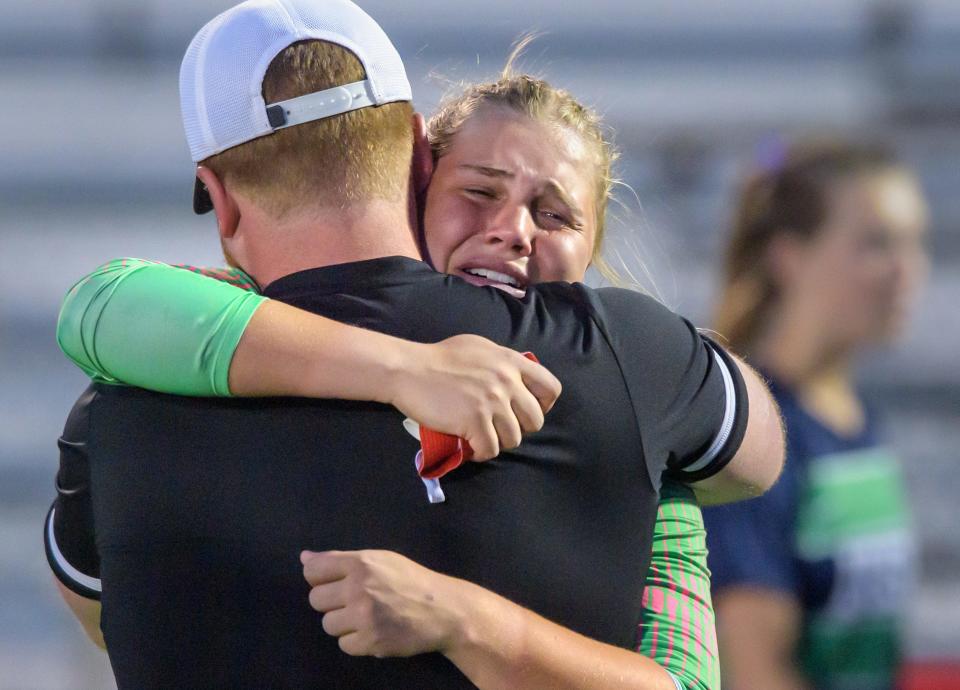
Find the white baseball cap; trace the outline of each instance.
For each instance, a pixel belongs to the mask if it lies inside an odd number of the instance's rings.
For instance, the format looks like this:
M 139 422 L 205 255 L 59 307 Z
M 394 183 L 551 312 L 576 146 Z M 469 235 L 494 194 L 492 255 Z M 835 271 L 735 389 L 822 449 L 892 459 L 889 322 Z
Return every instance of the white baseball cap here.
M 198 32 L 187 49 L 180 71 L 181 113 L 192 160 L 198 162 L 225 150 L 284 128 L 366 107 L 413 99 L 401 58 L 382 28 L 360 8 L 348 0 L 248 0 L 220 14 Z M 322 40 L 342 46 L 357 56 L 367 73 L 364 80 L 272 104 L 265 103 L 262 93 L 262 80 L 270 64 L 279 53 L 292 44 L 304 40 Z M 205 213 L 213 208 L 205 188 L 197 179 L 193 206 L 197 213 Z

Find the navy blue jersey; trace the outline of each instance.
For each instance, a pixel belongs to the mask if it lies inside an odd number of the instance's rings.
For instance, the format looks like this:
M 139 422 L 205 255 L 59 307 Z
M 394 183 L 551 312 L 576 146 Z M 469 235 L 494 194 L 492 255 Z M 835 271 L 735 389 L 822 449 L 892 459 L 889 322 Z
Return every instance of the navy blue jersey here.
M 899 656 L 899 625 L 912 581 L 913 550 L 899 464 L 880 439 L 877 415 L 868 406 L 865 428 L 851 436 L 841 436 L 805 411 L 789 389 L 774 382 L 770 387 L 781 408 L 787 431 L 786 465 L 778 483 L 764 496 L 744 502 L 704 510 L 714 593 L 735 586 L 759 587 L 787 593 L 797 599 L 805 614 L 797 660 L 817 689 L 880 690 L 893 687 Z

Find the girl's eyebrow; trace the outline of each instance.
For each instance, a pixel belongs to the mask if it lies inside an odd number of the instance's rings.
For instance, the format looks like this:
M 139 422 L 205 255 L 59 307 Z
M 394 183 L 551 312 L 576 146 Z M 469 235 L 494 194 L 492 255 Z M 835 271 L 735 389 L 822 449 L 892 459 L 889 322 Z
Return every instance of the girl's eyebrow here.
M 511 178 L 516 177 L 514 173 L 507 170 L 490 166 L 475 164 L 460 164 L 457 168 L 466 169 L 487 176 L 497 178 Z
M 552 179 L 547 181 L 544 188 L 544 192 L 554 194 L 568 209 L 573 217 L 572 220 L 578 223 L 582 223 L 583 219 L 583 213 L 581 209 L 565 191 L 558 181 Z

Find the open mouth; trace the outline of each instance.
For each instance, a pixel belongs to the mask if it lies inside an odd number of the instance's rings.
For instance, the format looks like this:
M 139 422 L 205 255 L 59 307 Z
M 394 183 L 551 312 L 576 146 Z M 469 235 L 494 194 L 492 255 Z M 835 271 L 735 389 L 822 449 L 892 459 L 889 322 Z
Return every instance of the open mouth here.
M 483 286 L 488 285 L 499 289 L 515 297 L 523 297 L 525 293 L 525 289 L 526 285 L 521 283 L 519 280 L 510 275 L 489 269 L 481 268 L 465 268 L 461 270 L 464 278 L 470 283 Z

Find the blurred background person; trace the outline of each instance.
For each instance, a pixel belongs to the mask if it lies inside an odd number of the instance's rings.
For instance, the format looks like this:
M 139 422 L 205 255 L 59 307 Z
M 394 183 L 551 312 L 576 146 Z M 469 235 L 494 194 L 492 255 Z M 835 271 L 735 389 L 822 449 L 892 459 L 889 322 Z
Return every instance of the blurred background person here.
M 705 511 L 723 674 L 729 688 L 868 690 L 893 689 L 902 656 L 902 626 L 915 582 L 916 552 L 899 461 L 889 447 L 879 415 L 856 388 L 855 363 L 864 350 L 889 341 L 899 333 L 928 269 L 925 244 L 929 212 L 915 175 L 884 148 L 838 142 L 800 143 L 784 152 L 767 151 L 763 169 L 747 181 L 738 198 L 715 323 L 716 330 L 765 374 L 781 407 L 787 431 L 787 463 L 778 483 L 765 497 Z

